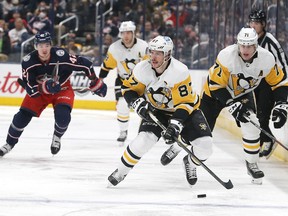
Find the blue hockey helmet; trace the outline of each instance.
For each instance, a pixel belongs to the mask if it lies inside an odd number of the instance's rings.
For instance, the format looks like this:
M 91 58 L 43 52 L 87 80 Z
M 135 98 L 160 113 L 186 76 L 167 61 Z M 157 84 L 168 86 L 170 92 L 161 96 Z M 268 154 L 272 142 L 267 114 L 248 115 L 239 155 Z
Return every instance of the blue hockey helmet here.
M 48 43 L 52 44 L 52 40 L 51 35 L 49 32 L 46 31 L 42 32 L 40 31 L 36 33 L 34 40 L 34 45 L 37 46 L 37 44 L 42 43 Z

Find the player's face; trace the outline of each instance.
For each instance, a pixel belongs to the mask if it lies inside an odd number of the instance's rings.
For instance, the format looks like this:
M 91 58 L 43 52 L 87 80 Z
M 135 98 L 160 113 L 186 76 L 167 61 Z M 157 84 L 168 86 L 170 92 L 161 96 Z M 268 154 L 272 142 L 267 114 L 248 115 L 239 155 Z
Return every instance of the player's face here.
M 248 61 L 252 58 L 256 50 L 256 49 L 255 45 L 240 45 L 239 43 L 239 46 L 240 54 L 243 60 Z
M 258 35 L 259 35 L 263 32 L 264 26 L 265 25 L 261 22 L 250 21 L 249 24 L 250 28 L 254 28 Z
M 49 43 L 38 43 L 36 47 L 38 51 L 38 54 L 41 60 L 48 60 L 50 57 L 50 52 L 52 45 Z
M 164 53 L 161 51 L 157 51 L 151 50 L 149 51 L 150 55 L 150 59 L 152 67 L 152 68 L 156 68 L 154 69 L 161 67 L 164 62 Z
M 131 31 L 125 31 L 127 32 L 122 32 L 121 35 L 122 41 L 125 45 L 127 47 L 131 47 L 133 45 L 134 41 L 133 42 L 134 38 L 134 33 Z

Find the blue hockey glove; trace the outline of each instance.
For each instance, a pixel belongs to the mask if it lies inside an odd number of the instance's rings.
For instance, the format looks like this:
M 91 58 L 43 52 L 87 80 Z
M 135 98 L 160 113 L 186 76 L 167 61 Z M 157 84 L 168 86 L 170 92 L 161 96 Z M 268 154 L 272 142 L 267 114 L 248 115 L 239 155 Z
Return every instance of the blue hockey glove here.
M 101 97 L 105 97 L 107 92 L 107 85 L 100 79 L 96 79 L 92 81 L 91 82 L 89 88 L 94 94 L 96 94 Z
M 178 138 L 183 128 L 183 126 L 181 122 L 175 119 L 171 119 L 169 124 L 166 130 L 163 134 L 162 136 L 165 141 L 166 144 L 171 144 L 175 142 Z
M 45 80 L 42 84 L 39 84 L 39 91 L 45 94 L 53 94 L 57 93 L 61 91 L 61 86 L 57 81 L 57 83 L 52 79 L 47 79 L 49 80 Z

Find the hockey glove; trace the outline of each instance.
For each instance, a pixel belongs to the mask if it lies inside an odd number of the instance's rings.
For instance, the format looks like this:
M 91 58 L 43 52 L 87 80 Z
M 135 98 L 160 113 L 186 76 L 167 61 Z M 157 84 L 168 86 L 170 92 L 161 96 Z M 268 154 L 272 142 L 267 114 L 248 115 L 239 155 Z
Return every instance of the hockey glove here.
M 247 104 L 246 103 L 242 103 L 238 101 L 239 102 L 234 102 L 229 108 L 228 110 L 231 115 L 237 120 L 243 123 L 245 123 L 249 122 L 249 118 L 247 118 L 250 114 L 250 110 Z
M 61 86 L 57 81 L 57 83 L 52 80 L 54 79 L 47 79 L 49 80 L 45 80 L 42 84 L 39 84 L 39 91 L 45 94 L 53 94 L 57 93 L 61 91 Z
M 101 97 L 105 97 L 107 92 L 107 85 L 100 79 L 96 79 L 92 81 L 91 82 L 89 87 L 90 91 L 91 91 L 95 94 L 96 94 Z
M 150 105 L 149 104 L 145 99 L 140 97 L 141 98 L 137 98 L 131 105 L 131 106 L 136 113 L 143 119 L 147 121 L 153 121 L 150 117 L 148 112 L 153 110 L 152 106 Z
M 183 126 L 181 122 L 175 119 L 171 119 L 169 124 L 166 130 L 163 134 L 162 136 L 165 141 L 166 144 L 171 144 L 175 142 L 178 138 L 178 137 L 181 132 L 183 128 Z
M 278 105 L 276 104 L 273 109 L 272 112 L 272 121 L 274 122 L 274 126 L 275 128 L 279 128 L 283 127 L 286 122 L 287 118 L 288 105 L 286 104 L 278 104 Z

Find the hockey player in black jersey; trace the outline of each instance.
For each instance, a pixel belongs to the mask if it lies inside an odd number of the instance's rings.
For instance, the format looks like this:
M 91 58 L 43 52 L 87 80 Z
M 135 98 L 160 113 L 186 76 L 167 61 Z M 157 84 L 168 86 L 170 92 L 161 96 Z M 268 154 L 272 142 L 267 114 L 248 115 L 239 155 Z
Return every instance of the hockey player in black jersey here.
M 270 33 L 266 31 L 266 13 L 262 10 L 253 10 L 249 15 L 249 27 L 254 28 L 258 35 L 258 45 L 270 51 L 274 56 L 276 60 L 277 65 L 282 69 L 285 76 L 287 76 L 288 64 L 288 60 L 285 54 L 283 49 L 280 44 L 274 36 Z M 260 126 L 271 134 L 271 131 L 269 127 L 269 122 L 271 113 L 274 103 L 273 94 L 271 88 L 263 78 L 260 84 L 255 90 L 255 94 L 257 106 L 257 116 L 259 119 Z M 273 140 L 272 140 L 263 133 L 260 133 L 260 142 L 261 146 L 260 157 L 264 156 L 268 158 L 273 151 L 276 146 Z
M 96 94 L 102 97 L 106 96 L 107 86 L 101 79 L 98 79 L 93 68 L 92 62 L 81 56 L 70 55 L 65 49 L 54 47 L 52 45 L 52 39 L 49 32 L 38 32 L 35 36 L 34 44 L 36 49 L 24 57 L 22 61 L 22 79 L 25 85 L 26 95 L 21 105 L 19 112 L 15 114 L 11 124 L 9 128 L 6 140 L 6 144 L 0 148 L 0 157 L 1 157 L 8 153 L 17 143 L 22 133 L 33 117 L 39 117 L 43 110 L 50 104 L 52 104 L 54 109 L 54 117 L 55 121 L 51 147 L 50 150 L 53 155 L 59 152 L 61 145 L 61 138 L 66 131 L 70 122 L 71 118 L 70 114 L 73 106 L 74 98 L 74 93 L 70 81 L 70 77 L 73 71 L 83 71 L 90 80 L 90 90 Z

